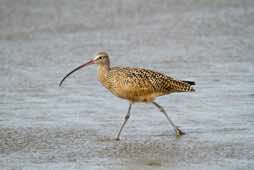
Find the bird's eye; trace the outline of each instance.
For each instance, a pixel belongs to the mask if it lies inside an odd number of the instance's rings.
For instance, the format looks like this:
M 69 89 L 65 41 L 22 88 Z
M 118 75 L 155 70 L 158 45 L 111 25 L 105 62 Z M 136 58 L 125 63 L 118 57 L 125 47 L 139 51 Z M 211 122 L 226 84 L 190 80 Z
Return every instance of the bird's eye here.
M 97 58 L 100 59 L 102 59 L 102 57 Z

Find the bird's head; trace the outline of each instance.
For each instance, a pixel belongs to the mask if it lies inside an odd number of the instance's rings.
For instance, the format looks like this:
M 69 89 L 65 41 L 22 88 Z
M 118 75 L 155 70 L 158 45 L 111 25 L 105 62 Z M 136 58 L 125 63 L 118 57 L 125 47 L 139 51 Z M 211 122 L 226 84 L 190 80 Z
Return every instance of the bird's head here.
M 110 62 L 109 61 L 109 55 L 105 52 L 101 52 L 97 53 L 95 57 L 89 61 L 84 64 L 83 64 L 78 67 L 74 69 L 70 72 L 63 78 L 59 84 L 59 86 L 61 86 L 65 79 L 73 73 L 78 70 L 84 67 L 92 64 L 105 65 L 109 66 Z
M 101 65 L 109 64 L 109 55 L 105 52 L 99 52 L 99 54 L 98 52 L 93 60 L 95 64 L 103 64 Z

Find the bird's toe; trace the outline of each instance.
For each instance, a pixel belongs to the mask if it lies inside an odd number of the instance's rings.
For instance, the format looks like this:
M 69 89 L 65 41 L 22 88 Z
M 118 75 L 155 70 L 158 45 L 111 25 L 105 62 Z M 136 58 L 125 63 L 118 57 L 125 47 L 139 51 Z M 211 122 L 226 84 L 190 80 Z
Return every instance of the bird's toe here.
M 186 134 L 181 130 L 178 128 L 176 130 L 176 136 L 181 136 Z

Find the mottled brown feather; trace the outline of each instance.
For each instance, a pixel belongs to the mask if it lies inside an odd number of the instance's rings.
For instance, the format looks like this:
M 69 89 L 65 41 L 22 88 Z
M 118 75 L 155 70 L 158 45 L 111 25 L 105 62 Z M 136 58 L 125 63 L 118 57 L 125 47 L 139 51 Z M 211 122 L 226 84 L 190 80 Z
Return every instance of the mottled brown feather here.
M 98 77 L 102 84 L 108 89 L 115 95 L 122 98 L 126 99 L 132 102 L 149 102 L 153 101 L 155 97 L 164 95 L 175 92 L 183 92 L 194 91 L 190 84 L 177 80 L 173 79 L 173 78 L 161 73 L 147 69 L 140 68 L 120 67 L 114 67 L 107 69 L 102 66 L 99 66 L 98 73 Z

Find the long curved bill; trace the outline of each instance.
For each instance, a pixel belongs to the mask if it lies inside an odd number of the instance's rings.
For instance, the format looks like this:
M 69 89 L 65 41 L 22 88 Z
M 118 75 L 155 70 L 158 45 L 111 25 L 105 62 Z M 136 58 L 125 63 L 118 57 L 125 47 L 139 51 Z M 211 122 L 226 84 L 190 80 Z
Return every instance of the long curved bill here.
M 59 84 L 59 88 L 61 86 L 65 79 L 73 73 L 82 68 L 91 64 L 95 64 L 94 60 L 90 60 L 90 61 L 86 63 L 81 65 L 70 72 L 63 78 Z

